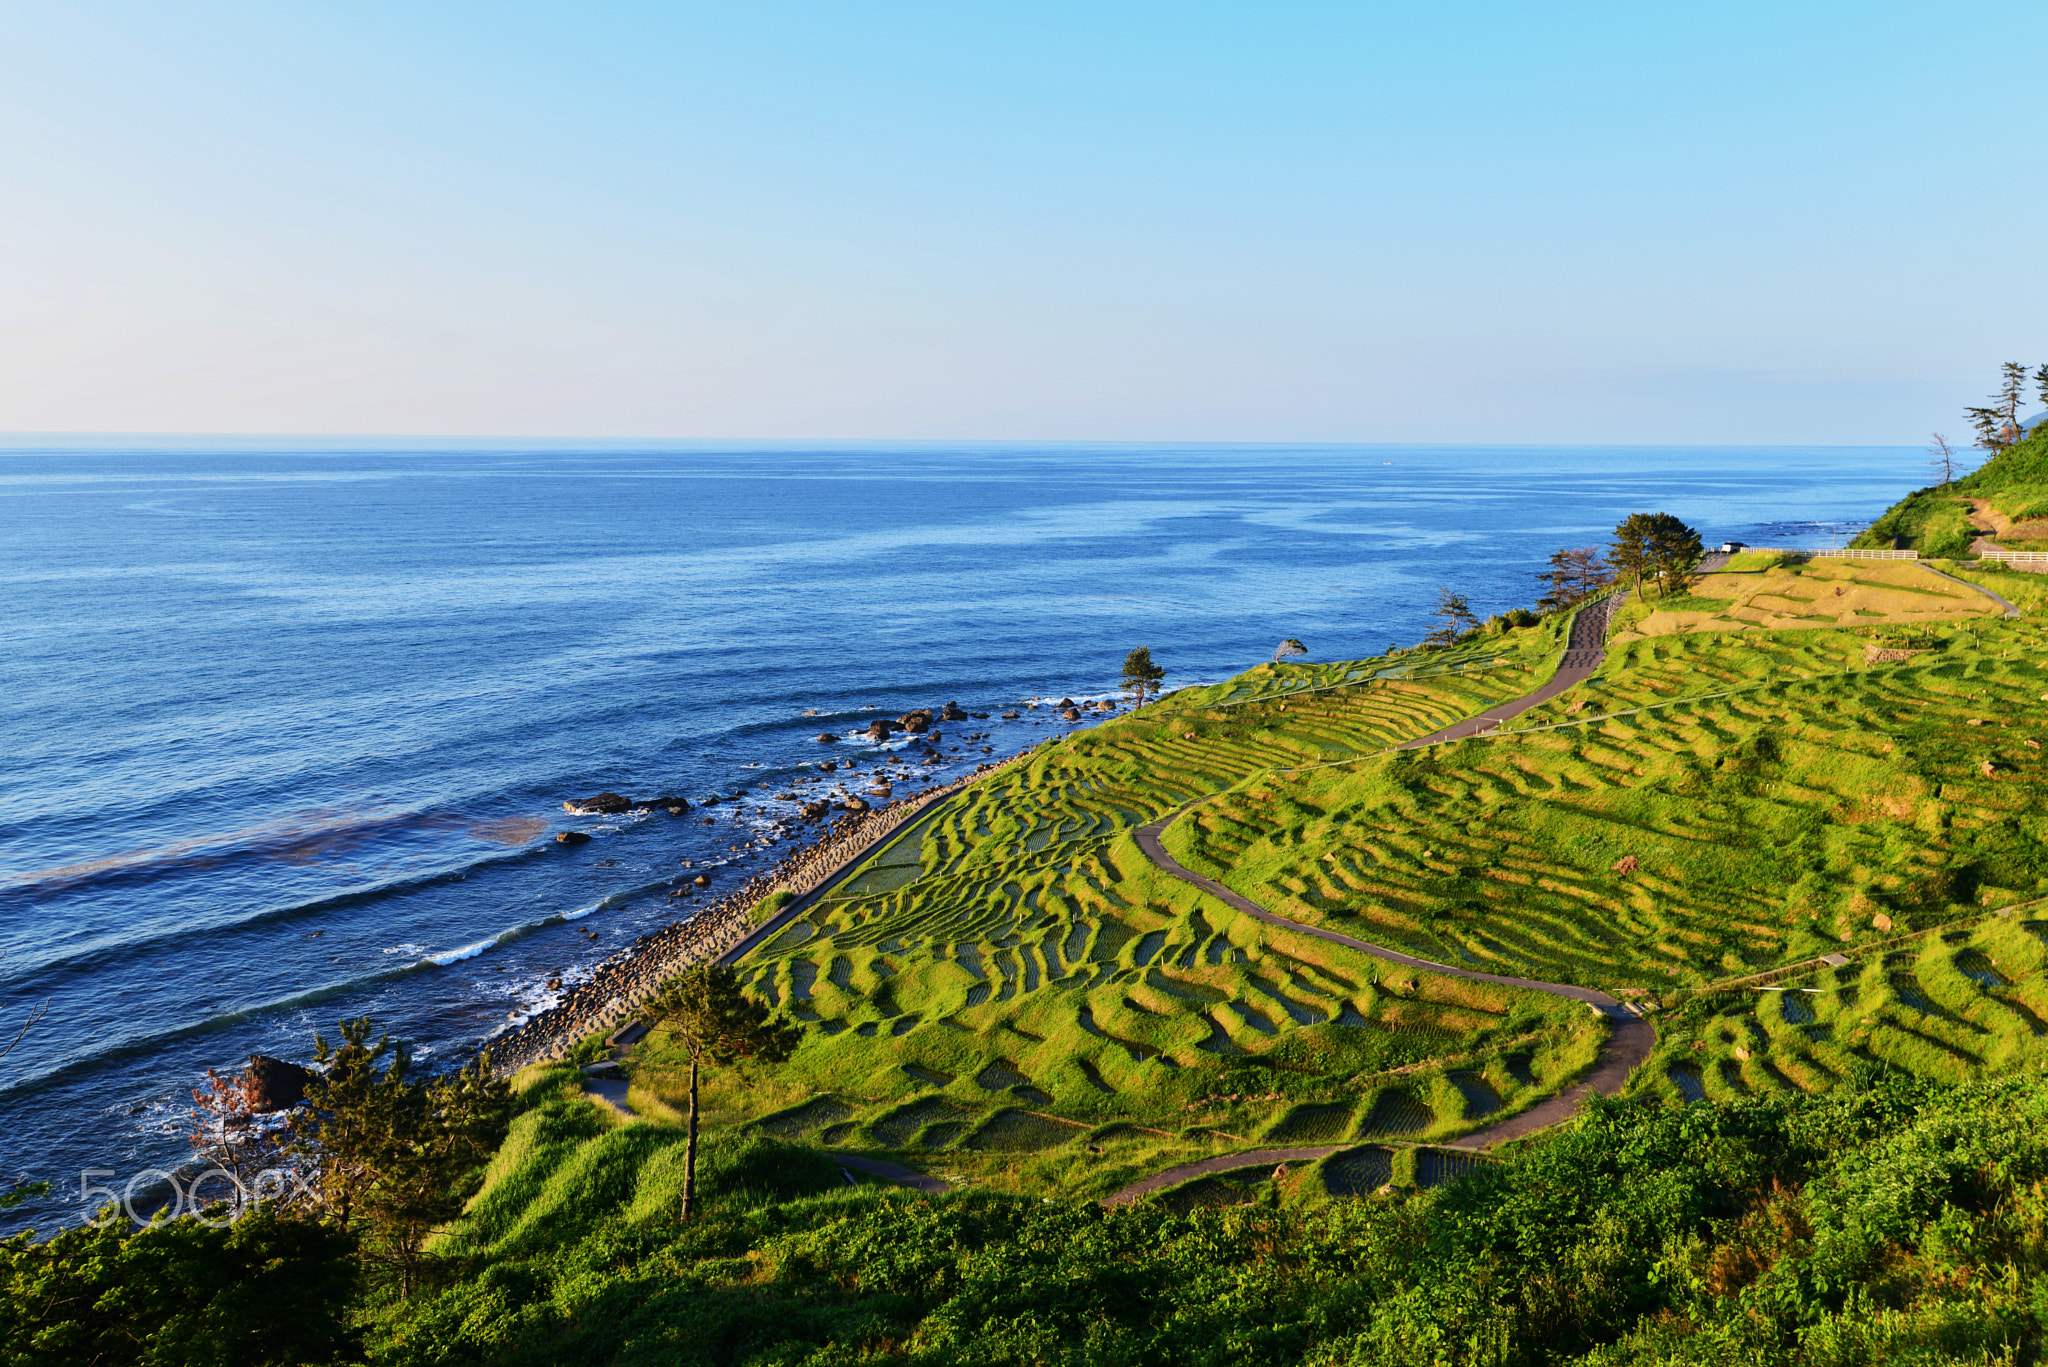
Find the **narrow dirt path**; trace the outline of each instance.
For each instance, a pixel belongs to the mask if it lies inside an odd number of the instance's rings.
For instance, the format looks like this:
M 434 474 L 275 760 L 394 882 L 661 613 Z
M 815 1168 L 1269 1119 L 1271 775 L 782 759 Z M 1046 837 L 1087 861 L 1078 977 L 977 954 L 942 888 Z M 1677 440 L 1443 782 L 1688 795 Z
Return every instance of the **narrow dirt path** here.
M 1428 960 L 1321 927 L 1306 925 L 1274 913 L 1217 881 L 1186 869 L 1164 850 L 1161 838 L 1166 827 L 1191 807 L 1138 828 L 1135 838 L 1144 855 L 1160 870 L 1207 893 L 1256 920 L 1405 966 L 1460 979 L 1509 986 L 1586 1002 L 1610 1021 L 1610 1031 L 1591 1069 L 1572 1086 L 1520 1113 L 1440 1147 L 1483 1149 L 1544 1129 L 1575 1116 L 1586 1096 L 1616 1094 L 1653 1050 L 1657 1034 L 1650 1022 L 1626 1010 L 1614 997 L 1597 989 L 1478 971 Z M 1555 675 L 1541 688 L 1399 748 L 1415 748 L 1478 735 L 1589 678 L 1604 660 L 1604 637 L 1622 596 L 1617 594 L 1581 612 L 1574 622 L 1566 652 Z M 1320 1159 L 1349 1145 L 1254 1150 L 1176 1165 L 1127 1186 L 1107 1198 L 1106 1204 L 1119 1205 L 1197 1177 L 1272 1163 Z

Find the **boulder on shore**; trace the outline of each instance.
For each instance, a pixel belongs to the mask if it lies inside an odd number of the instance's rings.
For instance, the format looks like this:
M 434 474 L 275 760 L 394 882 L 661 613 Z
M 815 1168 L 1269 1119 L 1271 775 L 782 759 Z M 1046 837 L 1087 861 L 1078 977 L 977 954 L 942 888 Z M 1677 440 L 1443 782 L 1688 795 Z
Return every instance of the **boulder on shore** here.
M 614 792 L 605 791 L 587 799 L 563 801 L 562 807 L 567 813 L 583 815 L 607 815 L 624 813 L 636 807 L 631 799 Z
M 592 838 L 589 834 L 577 831 L 563 831 L 556 834 L 556 842 L 563 845 L 572 846 L 579 845 L 590 842 Z
M 261 1113 L 275 1112 L 297 1104 L 303 1097 L 306 1084 L 313 1073 L 303 1066 L 269 1056 L 250 1055 L 246 1075 L 251 1109 Z

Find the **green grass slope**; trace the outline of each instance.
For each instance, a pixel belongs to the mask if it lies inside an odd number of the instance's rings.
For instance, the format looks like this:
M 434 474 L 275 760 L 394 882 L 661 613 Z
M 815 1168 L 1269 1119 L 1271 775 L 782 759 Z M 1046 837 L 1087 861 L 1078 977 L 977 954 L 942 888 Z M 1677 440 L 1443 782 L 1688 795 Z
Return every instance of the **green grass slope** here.
M 1262 1183 L 1252 1201 L 1225 1211 L 1157 1202 L 1121 1210 L 986 1192 L 934 1199 L 840 1181 L 812 1151 L 767 1139 L 724 1136 L 707 1141 L 701 1219 L 674 1221 L 674 1136 L 643 1125 L 610 1129 L 567 1096 L 559 1068 L 534 1093 L 482 1196 L 442 1241 L 442 1274 L 411 1301 L 382 1300 L 366 1313 L 370 1360 L 394 1365 L 711 1364 L 727 1367 L 869 1363 L 1304 1364 L 1746 1364 L 1816 1366 L 2040 1363 L 2048 1303 L 2048 1085 L 2034 1076 L 1953 1087 L 1891 1076 L 1855 1093 L 1747 1097 L 1709 1108 L 1640 1100 L 1603 1104 L 1502 1162 L 1468 1166 L 1432 1187 L 1351 1194 L 1386 1171 L 1361 1149 Z
M 1963 478 L 1944 488 L 1937 486 L 1912 492 L 1881 516 L 1851 544 L 1858 547 L 1918 549 L 1925 556 L 1941 558 L 1966 557 L 1975 534 L 1968 523 L 1969 499 L 1981 499 L 2013 522 L 2048 519 L 2048 425 L 2043 425 Z

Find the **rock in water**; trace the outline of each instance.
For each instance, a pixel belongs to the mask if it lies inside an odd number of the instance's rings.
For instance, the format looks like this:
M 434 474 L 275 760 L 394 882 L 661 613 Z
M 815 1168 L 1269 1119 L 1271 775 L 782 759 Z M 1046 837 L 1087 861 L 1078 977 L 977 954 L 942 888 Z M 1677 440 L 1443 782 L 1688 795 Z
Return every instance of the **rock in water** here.
M 1060 714 L 1064 720 L 1071 722 L 1077 722 L 1082 719 L 1081 714 L 1078 709 L 1068 705 Z
M 574 814 L 592 815 L 597 814 L 618 814 L 632 810 L 635 805 L 630 799 L 614 792 L 605 791 L 589 799 L 565 801 L 562 805 L 565 811 Z
M 305 1086 L 311 1074 L 308 1069 L 290 1062 L 259 1054 L 250 1056 L 246 1074 L 251 1106 L 256 1111 L 265 1113 L 278 1111 L 296 1104 L 303 1098 Z
M 830 733 L 818 733 L 815 738 L 816 742 L 829 744 L 837 742 L 839 738 L 834 734 Z
M 575 831 L 561 831 L 556 836 L 556 841 L 560 844 L 570 846 L 580 845 L 591 841 L 592 837 L 587 833 Z
M 1055 705 L 1059 710 L 1071 709 L 1076 706 L 1075 702 L 1070 698 L 1063 698 Z

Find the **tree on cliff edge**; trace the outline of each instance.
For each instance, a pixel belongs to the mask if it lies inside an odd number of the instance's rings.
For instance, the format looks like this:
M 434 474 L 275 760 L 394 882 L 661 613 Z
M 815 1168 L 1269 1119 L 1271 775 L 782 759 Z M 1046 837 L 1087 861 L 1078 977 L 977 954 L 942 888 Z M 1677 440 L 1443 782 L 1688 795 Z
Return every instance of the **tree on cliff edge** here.
M 2019 425 L 2019 411 L 2028 377 L 2024 365 L 2008 361 L 2001 368 L 2001 383 L 1988 406 L 1967 408 L 1965 411 L 1978 434 L 1976 445 L 1995 454 L 2016 443 L 2024 434 Z M 2044 394 L 2048 394 L 2048 385 L 2044 385 Z
M 1156 691 L 1156 687 L 1166 674 L 1165 668 L 1153 662 L 1148 648 L 1140 647 L 1130 652 L 1125 660 L 1122 673 L 1122 688 L 1133 696 L 1133 707 L 1142 706 L 1148 693 Z
M 688 1221 L 694 1212 L 696 1155 L 699 1129 L 699 1069 L 705 1063 L 724 1067 L 743 1057 L 761 1063 L 786 1062 L 801 1038 L 801 1027 L 788 1019 L 772 1016 L 768 1007 L 745 996 L 734 968 L 702 962 L 691 966 L 669 984 L 653 1004 L 652 1015 L 666 1024 L 673 1039 L 683 1046 L 691 1059 L 682 1219 Z

